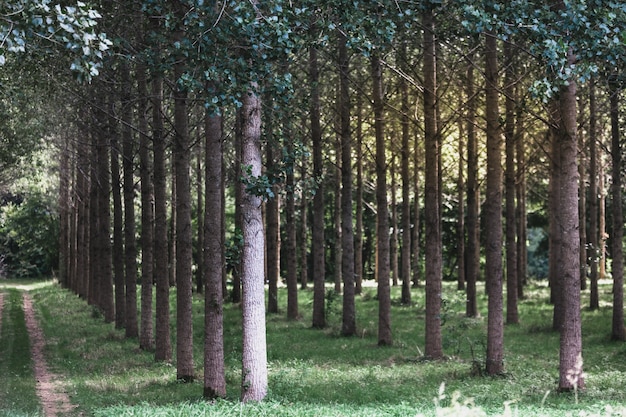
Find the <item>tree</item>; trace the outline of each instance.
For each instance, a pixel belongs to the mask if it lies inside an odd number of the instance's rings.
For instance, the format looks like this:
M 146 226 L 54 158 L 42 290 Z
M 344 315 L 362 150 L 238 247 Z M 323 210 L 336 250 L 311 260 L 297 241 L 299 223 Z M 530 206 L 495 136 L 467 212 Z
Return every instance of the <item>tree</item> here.
M 425 252 L 426 274 L 426 309 L 425 356 L 432 359 L 439 359 L 443 357 L 440 314 L 441 309 L 442 265 L 439 190 L 439 141 L 437 136 L 436 111 L 437 92 L 435 22 L 433 2 L 429 2 L 422 16 L 422 24 L 424 28 L 423 41 L 424 103 L 425 159 L 424 201 L 425 220 Z
M 340 140 L 341 148 L 341 201 L 341 275 L 343 279 L 343 296 L 342 335 L 351 336 L 356 334 L 355 284 L 354 279 L 355 272 L 354 241 L 354 236 L 352 215 L 353 211 L 352 202 L 352 138 L 350 122 L 350 114 L 349 69 L 349 59 L 346 35 L 339 33 L 338 36 L 340 91 Z
M 486 119 L 487 125 L 486 131 L 487 141 L 487 179 L 485 209 L 485 246 L 486 262 L 485 270 L 488 301 L 488 323 L 487 338 L 486 371 L 489 375 L 502 374 L 504 370 L 503 349 L 503 339 L 502 260 L 502 171 L 501 165 L 502 141 L 499 117 L 499 109 L 497 43 L 496 33 L 490 31 L 485 34 Z
M 173 155 L 175 167 L 176 219 L 176 243 L 175 247 L 176 267 L 175 271 L 177 291 L 176 340 L 176 349 L 177 379 L 187 383 L 194 380 L 193 350 L 192 291 L 193 284 L 192 265 L 193 261 L 192 250 L 190 163 L 191 145 L 189 134 L 187 109 L 188 91 L 182 80 L 186 70 L 186 64 L 183 54 L 175 54 L 174 75 L 176 86 L 174 90 L 174 144 Z M 187 12 L 186 6 L 180 1 L 176 1 L 173 6 L 177 21 L 174 27 L 173 38 L 174 42 L 183 42 L 185 35 L 184 19 Z
M 204 397 L 208 398 L 225 397 L 226 391 L 224 360 L 223 331 L 223 308 L 222 275 L 224 266 L 222 255 L 224 248 L 221 238 L 223 226 L 221 216 L 215 216 L 214 213 L 220 212 L 224 203 L 222 197 L 223 141 L 221 124 L 223 118 L 218 114 L 207 113 L 205 117 L 205 178 L 205 235 L 212 238 L 204 240 L 204 249 L 203 253 L 205 268 L 203 277 L 205 288 L 205 337 L 204 360 Z

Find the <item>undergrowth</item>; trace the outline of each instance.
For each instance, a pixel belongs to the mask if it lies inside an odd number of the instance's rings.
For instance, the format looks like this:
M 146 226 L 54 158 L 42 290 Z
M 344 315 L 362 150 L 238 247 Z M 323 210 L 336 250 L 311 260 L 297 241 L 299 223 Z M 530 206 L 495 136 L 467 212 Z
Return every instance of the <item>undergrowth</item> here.
M 394 346 L 382 348 L 377 346 L 377 301 L 368 287 L 364 297 L 357 297 L 358 337 L 339 337 L 341 322 L 340 310 L 329 315 L 329 327 L 323 330 L 311 330 L 311 291 L 299 291 L 301 321 L 288 321 L 285 312 L 286 295 L 283 288 L 279 296 L 283 313 L 266 317 L 270 391 L 266 401 L 256 404 L 239 404 L 241 375 L 241 311 L 239 306 L 225 305 L 225 357 L 228 394 L 225 400 L 206 402 L 202 399 L 203 302 L 201 297 L 194 295 L 194 351 L 197 381 L 187 384 L 177 383 L 175 365 L 154 362 L 152 353 L 139 350 L 137 340 L 124 338 L 123 331 L 92 317 L 92 310 L 80 299 L 56 286 L 38 289 L 35 293 L 36 304 L 49 344 L 47 350 L 50 366 L 68 380 L 72 400 L 84 415 L 111 416 L 449 416 L 626 416 L 626 393 L 622 385 L 626 378 L 626 348 L 623 344 L 610 341 L 611 310 L 583 311 L 585 369 L 587 389 L 575 398 L 573 394 L 557 394 L 559 336 L 551 330 L 551 308 L 548 304 L 548 289 L 540 284 L 526 288 L 527 299 L 520 301 L 521 324 L 505 328 L 506 375 L 495 378 L 480 376 L 486 337 L 486 319 L 464 317 L 464 299 L 452 285 L 445 284 L 445 322 L 442 329 L 447 361 L 423 361 L 424 308 L 423 289 L 413 289 L 413 303 L 407 307 L 393 302 Z M 601 288 L 602 298 L 610 299 L 610 285 L 607 281 Z M 482 318 L 486 316 L 486 299 L 479 289 Z M 392 297 L 398 298 L 400 289 L 392 288 Z

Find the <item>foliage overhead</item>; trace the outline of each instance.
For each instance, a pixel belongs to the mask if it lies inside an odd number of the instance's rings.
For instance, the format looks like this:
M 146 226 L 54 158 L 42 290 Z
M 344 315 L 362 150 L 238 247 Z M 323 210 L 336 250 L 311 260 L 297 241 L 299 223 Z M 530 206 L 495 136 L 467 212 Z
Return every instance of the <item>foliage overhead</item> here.
M 0 3 L 0 66 L 5 64 L 10 55 L 34 51 L 49 51 L 52 46 L 62 46 L 77 56 L 70 66 L 79 79 L 90 79 L 98 74 L 103 54 L 111 44 L 104 33 L 100 33 L 96 31 L 97 20 L 101 18 L 100 13 L 85 3 L 78 1 L 74 6 L 53 4 L 51 0 L 19 0 Z

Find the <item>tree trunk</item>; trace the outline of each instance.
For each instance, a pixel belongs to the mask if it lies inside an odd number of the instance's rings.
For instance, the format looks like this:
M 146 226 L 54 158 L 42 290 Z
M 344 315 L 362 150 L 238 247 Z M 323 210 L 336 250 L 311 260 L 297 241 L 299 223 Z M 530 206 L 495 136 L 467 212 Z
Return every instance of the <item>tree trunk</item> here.
M 58 199 L 59 213 L 59 282 L 65 288 L 70 288 L 70 282 L 69 278 L 71 269 L 69 263 L 71 259 L 75 259 L 70 251 L 70 241 L 71 237 L 70 232 L 70 210 L 71 204 L 70 200 L 71 172 L 69 159 L 70 153 L 70 139 L 68 135 L 63 135 L 59 158 L 59 197 Z
M 237 109 L 236 114 L 235 139 L 235 159 L 234 168 L 238 178 L 243 175 L 242 168 L 242 120 L 243 118 L 241 109 Z M 239 237 L 243 228 L 243 219 L 241 210 L 244 191 L 244 186 L 240 181 L 236 181 L 234 186 L 235 190 L 235 237 Z M 233 286 L 230 299 L 232 303 L 237 303 L 241 302 L 241 248 L 238 248 L 238 258 L 233 268 L 232 277 L 233 275 Z
M 322 134 L 320 122 L 320 109 L 319 76 L 316 47 L 309 47 L 309 74 L 311 90 L 310 109 L 312 146 L 313 150 L 313 179 L 318 185 L 313 200 L 313 215 L 312 248 L 314 287 L 312 324 L 313 328 L 324 328 L 326 324 L 325 319 L 325 274 L 324 200 L 323 171 L 322 142 Z
M 622 169 L 622 153 L 619 110 L 619 97 L 620 91 L 618 86 L 611 90 L 610 104 L 612 145 L 611 149 L 612 161 L 612 217 L 613 221 L 612 250 L 613 303 L 612 326 L 612 340 L 617 340 L 622 341 L 626 340 L 626 329 L 624 326 L 624 302 L 623 298 L 624 268 L 623 242 L 624 228 L 623 212 L 622 181 L 621 175 Z
M 457 290 L 461 291 L 465 290 L 466 282 L 466 265 L 465 242 L 465 199 L 464 160 L 462 156 L 465 149 L 464 130 L 462 119 L 459 123 L 458 158 L 458 163 L 457 167 L 458 171 L 457 186 L 457 199 L 458 203 L 457 212 L 456 238 L 457 246 Z
M 350 93 L 349 89 L 350 77 L 349 57 L 347 46 L 347 39 L 344 34 L 339 34 L 339 65 L 340 87 L 340 120 L 341 166 L 341 252 L 342 259 L 341 266 L 341 275 L 343 279 L 343 292 L 342 328 L 341 334 L 345 336 L 351 336 L 356 334 L 355 282 L 354 277 L 355 273 L 354 240 L 352 200 L 352 139 L 350 121 Z
M 156 324 L 155 347 L 155 360 L 169 362 L 172 357 L 172 352 L 170 336 L 169 278 L 168 267 L 167 203 L 166 186 L 167 178 L 166 174 L 165 153 L 166 147 L 164 133 L 162 106 L 163 80 L 160 74 L 155 74 L 152 83 L 152 131 L 154 147 L 154 214 L 155 218 L 154 241 L 155 274 L 156 288 Z
M 577 160 L 576 83 L 574 79 L 568 79 L 568 85 L 562 87 L 559 96 L 559 107 L 561 124 L 559 134 L 561 171 L 560 180 L 559 205 L 559 230 L 561 235 L 559 251 L 559 274 L 562 278 L 561 287 L 563 310 L 563 318 L 561 330 L 560 344 L 559 391 L 567 391 L 584 388 L 582 357 L 582 339 L 580 305 L 580 281 L 578 221 L 578 177 Z M 568 63 L 573 66 L 576 61 L 571 49 L 568 53 Z
M 501 165 L 502 151 L 502 135 L 499 118 L 499 110 L 497 40 L 493 32 L 487 32 L 485 42 L 486 86 L 486 97 L 487 177 L 485 211 L 485 247 L 486 262 L 485 269 L 488 300 L 488 309 L 486 371 L 488 375 L 495 375 L 502 374 L 504 370 L 503 345 L 504 339 L 503 322 L 502 269 L 502 169 Z
M 600 255 L 599 251 L 598 210 L 598 186 L 597 181 L 598 177 L 597 154 L 597 112 L 594 80 L 590 81 L 589 98 L 589 153 L 590 157 L 589 178 L 589 240 L 591 256 L 590 271 L 590 302 L 589 306 L 591 310 L 595 310 L 599 308 L 598 282 L 598 263 Z
M 516 138 L 516 159 L 517 173 L 516 192 L 517 208 L 516 206 L 517 233 L 517 278 L 517 287 L 518 299 L 524 299 L 524 288 L 527 278 L 527 225 L 526 192 L 526 163 L 524 147 L 524 133 L 525 129 L 522 111 L 522 106 L 519 106 L 516 122 L 516 127 L 517 131 Z
M 223 141 L 222 136 L 221 115 L 206 113 L 205 118 L 205 187 L 204 234 L 212 238 L 204 240 L 203 253 L 205 267 L 203 277 L 205 284 L 205 333 L 204 356 L 204 397 L 209 399 L 226 396 L 223 329 L 223 307 L 222 278 L 224 266 L 222 254 L 224 250 L 224 245 L 222 239 L 222 231 L 225 226 L 222 221 L 222 217 L 214 214 L 221 212 L 224 202 L 222 197 Z
M 435 20 L 431 6 L 427 7 L 422 16 L 424 31 L 424 56 L 423 61 L 424 83 L 424 118 L 425 140 L 425 204 L 424 208 L 425 216 L 425 250 L 426 282 L 425 357 L 432 359 L 442 359 L 443 353 L 441 332 L 442 270 L 441 222 L 439 198 L 439 143 L 437 131 L 436 103 L 437 97 Z
M 183 77 L 186 67 L 184 57 L 178 55 L 174 70 L 174 78 L 176 86 L 173 93 L 174 103 L 174 141 L 173 156 L 175 168 L 176 207 L 175 211 L 176 237 L 172 242 L 175 246 L 175 268 L 177 310 L 176 319 L 176 354 L 177 380 L 184 382 L 191 382 L 194 378 L 193 347 L 192 290 L 193 284 L 192 267 L 193 259 L 192 250 L 191 207 L 190 158 L 191 150 L 187 114 L 187 90 L 179 81 Z M 187 8 L 180 2 L 175 2 L 175 13 L 180 20 L 174 32 L 174 40 L 179 42 L 183 40 L 184 32 L 182 20 Z
M 376 147 L 376 192 L 377 214 L 377 246 L 378 260 L 377 264 L 378 284 L 379 317 L 378 328 L 378 345 L 392 345 L 390 282 L 389 225 L 386 177 L 387 173 L 387 165 L 385 147 L 385 125 L 383 83 L 381 63 L 378 55 L 374 54 L 371 58 L 373 86 L 373 96 L 375 123 Z
M 517 294 L 518 296 L 517 244 L 516 194 L 516 178 L 515 155 L 516 146 L 515 127 L 515 88 L 516 72 L 514 66 L 514 53 L 513 46 L 506 41 L 504 48 L 506 63 L 505 88 L 504 93 L 506 97 L 505 102 L 505 139 L 506 169 L 505 173 L 506 227 L 506 275 L 507 301 L 506 324 L 515 324 L 519 323 Z
M 115 131 L 111 139 L 111 191 L 113 203 L 113 240 L 112 253 L 114 288 L 115 310 L 115 326 L 118 330 L 124 328 L 125 320 L 125 286 L 124 263 L 124 249 L 123 212 L 121 192 L 120 167 L 119 161 L 120 149 L 120 145 Z M 115 123 L 111 118 L 111 124 Z
M 243 340 L 242 383 L 241 400 L 245 402 L 250 401 L 260 401 L 266 396 L 268 382 L 266 344 L 264 291 L 264 235 L 262 213 L 262 201 L 260 197 L 246 192 L 242 199 L 243 233 L 244 244 L 241 258 L 243 294 L 242 302 L 243 318 Z M 261 153 L 261 102 L 258 96 L 253 92 L 258 88 L 253 84 L 250 91 L 243 96 L 242 103 L 242 125 L 243 129 L 242 158 L 242 166 L 250 167 L 250 176 L 249 180 L 253 181 L 261 175 L 262 158 Z
M 396 160 L 395 155 L 392 154 L 389 173 L 390 179 L 390 190 L 389 190 L 391 202 L 390 207 L 391 211 L 390 215 L 391 219 L 391 223 L 390 227 L 391 231 L 390 240 L 390 269 L 392 280 L 392 285 L 396 287 L 399 283 L 398 277 L 399 275 L 398 248 L 398 227 L 397 204 L 396 179 Z
M 286 265 L 287 303 L 287 317 L 292 320 L 296 320 L 299 316 L 298 305 L 298 276 L 297 263 L 298 251 L 296 239 L 297 235 L 295 191 L 295 171 L 293 166 L 287 168 L 286 177 L 286 197 L 285 230 L 286 239 L 285 243 Z M 291 138 L 293 134 L 289 119 L 284 119 L 284 138 Z M 294 150 L 293 141 L 287 139 L 287 150 L 290 155 L 294 155 Z M 303 241 L 302 246 L 306 247 L 306 243 Z
M 559 269 L 561 260 L 559 251 L 561 244 L 562 235 L 559 231 L 560 223 L 560 194 L 561 190 L 560 177 L 562 171 L 560 166 L 561 162 L 561 148 L 559 140 L 559 133 L 558 128 L 552 128 L 549 136 L 552 148 L 552 153 L 551 158 L 552 162 L 550 183 L 549 210 L 550 221 L 549 228 L 549 271 L 550 301 L 554 304 L 553 315 L 553 330 L 560 331 L 562 322 L 564 318 L 563 314 L 562 303 L 563 296 L 561 287 L 562 283 L 562 278 Z M 560 115 L 555 112 L 559 109 L 553 109 L 555 124 L 560 123 Z
M 274 196 L 269 198 L 265 206 L 266 230 L 266 260 L 268 291 L 268 305 L 267 312 L 271 314 L 276 314 L 279 312 L 278 303 L 278 284 L 280 277 L 280 198 L 278 190 L 278 185 L 274 185 L 272 189 Z M 274 170 L 276 165 L 275 158 L 276 139 L 269 133 L 270 137 L 267 144 L 267 167 L 268 171 Z M 269 115 L 267 125 L 271 123 L 271 119 L 274 115 Z M 268 125 L 269 132 L 271 132 L 272 127 Z
M 124 216 L 124 270 L 125 300 L 125 336 L 129 338 L 138 336 L 137 309 L 137 252 L 135 236 L 135 210 L 134 147 L 132 131 L 132 120 L 133 110 L 131 92 L 130 68 L 123 62 L 122 67 L 123 96 L 122 101 L 122 130 L 121 135 L 122 139 Z
M 144 65 L 140 64 L 136 68 L 138 94 L 139 98 L 138 125 L 140 138 L 139 145 L 141 195 L 141 233 L 140 237 L 141 253 L 141 311 L 139 345 L 142 350 L 152 350 L 154 346 L 153 337 L 153 320 L 152 315 L 153 309 L 152 305 L 153 297 L 154 271 L 154 248 L 155 244 L 154 233 L 154 187 L 152 175 L 152 163 L 150 153 L 150 139 L 148 135 L 148 123 L 146 115 L 148 107 L 148 97 L 146 79 L 146 71 Z
M 362 94 L 356 94 L 357 104 L 356 149 L 356 184 L 355 201 L 356 199 L 355 218 L 354 249 L 354 264 L 355 286 L 355 294 L 361 294 L 364 271 L 363 254 L 363 161 L 363 137 Z
M 342 255 L 343 247 L 341 246 L 342 238 L 342 229 L 341 225 L 342 215 L 342 195 L 341 191 L 342 179 L 342 174 L 341 157 L 342 153 L 341 146 L 341 138 L 337 137 L 335 144 L 335 161 L 334 170 L 335 174 L 334 193 L 333 221 L 334 229 L 334 247 L 331 255 L 334 257 L 333 266 L 333 270 L 334 290 L 337 294 L 341 293 L 342 287 Z
M 305 188 L 300 197 L 300 244 L 298 249 L 300 254 L 300 268 L 299 272 L 300 280 L 300 287 L 304 290 L 308 288 L 308 262 L 309 240 L 309 228 L 308 211 L 309 203 L 308 194 L 309 190 Z M 301 161 L 300 178 L 300 182 L 306 184 L 308 180 L 308 161 L 306 157 Z M 304 146 L 307 146 L 305 142 Z
M 466 264 L 466 317 L 475 317 L 479 315 L 476 295 L 476 284 L 478 280 L 480 267 L 480 233 L 478 159 L 478 147 L 476 129 L 476 104 L 473 53 L 468 57 L 469 63 L 467 70 L 466 88 L 467 100 L 467 194 L 467 210 L 466 227 L 467 231 Z
M 204 248 L 204 221 L 203 198 L 203 173 L 202 160 L 207 153 L 203 151 L 200 140 L 197 145 L 198 149 L 197 153 L 196 170 L 197 203 L 197 259 L 196 282 L 196 290 L 198 294 L 202 294 L 204 290 L 204 256 L 203 252 Z
M 405 78 L 400 78 L 401 104 L 401 132 L 402 140 L 401 154 L 402 212 L 402 243 L 401 266 L 402 283 L 401 302 L 404 305 L 411 305 L 411 213 L 411 203 L 410 196 L 411 180 L 409 170 L 409 163 L 411 151 L 410 144 L 409 95 L 408 84 Z M 406 42 L 402 42 L 401 49 L 399 55 L 401 65 L 406 68 L 408 65 L 406 61 Z

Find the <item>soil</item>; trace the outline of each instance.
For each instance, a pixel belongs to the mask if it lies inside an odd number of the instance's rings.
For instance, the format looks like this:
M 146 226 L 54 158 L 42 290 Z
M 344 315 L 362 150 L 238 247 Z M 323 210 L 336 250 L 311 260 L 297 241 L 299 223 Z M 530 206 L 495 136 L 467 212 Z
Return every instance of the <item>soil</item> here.
M 36 319 L 30 294 L 24 293 L 23 298 L 23 308 L 25 316 L 26 325 L 30 339 L 31 345 L 31 353 L 36 381 L 36 390 L 42 404 L 45 417 L 63 416 L 72 412 L 75 407 L 71 402 L 69 397 L 57 375 L 51 373 L 46 363 L 44 353 L 45 341 L 43 333 Z M 0 315 L 2 304 L 2 295 L 0 292 Z

